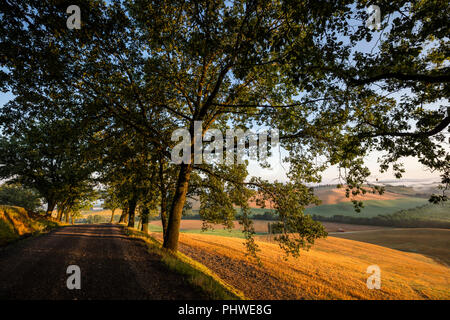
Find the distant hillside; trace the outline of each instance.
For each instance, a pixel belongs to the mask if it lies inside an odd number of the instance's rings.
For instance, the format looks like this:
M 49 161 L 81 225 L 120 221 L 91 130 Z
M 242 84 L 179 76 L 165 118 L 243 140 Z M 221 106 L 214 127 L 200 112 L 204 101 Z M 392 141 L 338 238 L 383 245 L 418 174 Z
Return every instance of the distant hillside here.
M 363 232 L 342 232 L 334 233 L 332 237 L 336 237 L 369 243 L 402 251 L 424 254 L 445 265 L 450 267 L 450 251 L 448 247 L 450 240 L 450 230 L 446 229 L 428 228 L 402 229 L 394 228 L 396 229 L 388 229 L 370 230 Z
M 432 185 L 402 186 L 386 185 L 384 186 L 386 191 L 400 195 L 405 196 L 416 197 L 429 198 L 431 194 L 436 193 L 440 193 L 439 189 L 438 189 L 436 184 L 430 184 Z
M 348 214 L 342 215 L 335 215 L 331 216 L 327 211 L 323 215 L 317 214 L 313 216 L 315 220 L 332 222 L 381 226 L 399 227 L 406 228 L 439 228 L 450 229 L 450 203 L 446 202 L 441 204 L 433 204 L 427 203 L 423 205 L 408 209 L 404 209 L 388 214 L 388 212 L 383 212 L 376 216 L 370 216 L 362 214 L 357 216 Z M 409 198 L 412 199 L 419 199 L 417 198 Z
M 351 202 L 352 199 L 363 201 L 370 200 L 394 200 L 409 197 L 415 197 L 419 194 L 423 197 L 424 195 L 410 187 L 404 187 L 390 186 L 383 195 L 368 193 L 364 195 L 351 198 L 347 198 L 345 194 L 345 188 L 338 188 L 334 185 L 321 187 L 315 187 L 314 192 L 322 202 L 321 205 L 327 205 L 336 204 L 344 202 Z M 189 201 L 191 204 L 193 210 L 198 210 L 200 207 L 200 202 L 190 199 Z M 261 208 L 256 203 L 256 199 L 251 199 L 249 202 L 250 208 Z M 270 201 L 265 201 L 266 210 L 274 208 Z M 396 192 L 397 189 L 400 192 Z
M 391 199 L 381 200 L 363 200 L 364 206 L 359 213 L 355 211 L 352 202 L 342 202 L 334 204 L 327 204 L 305 209 L 308 214 L 321 216 L 324 217 L 331 217 L 337 215 L 356 217 L 373 217 L 379 215 L 384 215 L 393 213 L 402 210 L 409 209 L 424 205 L 427 203 L 427 199 L 419 198 L 408 197 L 408 198 Z
M 375 200 L 393 200 L 403 198 L 405 198 L 405 195 L 400 194 L 387 191 L 381 195 L 379 194 L 367 193 L 363 195 L 350 198 L 347 198 L 345 194 L 345 188 L 332 188 L 328 189 L 324 188 L 319 188 L 314 190 L 314 192 L 322 202 L 322 205 L 335 204 L 345 202 L 350 202 L 353 198 L 360 201 Z

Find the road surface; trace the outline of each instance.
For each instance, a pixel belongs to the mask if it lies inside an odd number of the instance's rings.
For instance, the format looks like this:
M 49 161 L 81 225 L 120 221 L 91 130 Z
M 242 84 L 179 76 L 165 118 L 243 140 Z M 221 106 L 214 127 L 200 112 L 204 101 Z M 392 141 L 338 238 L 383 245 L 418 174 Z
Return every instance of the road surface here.
M 141 241 L 127 237 L 121 227 L 109 224 L 99 225 L 77 225 L 60 228 L 48 234 L 14 244 L 0 250 L 0 299 L 161 299 L 199 299 L 204 298 L 201 293 L 197 292 L 178 275 L 168 270 L 160 261 L 159 256 L 149 253 Z M 80 269 L 80 282 L 81 288 L 69 290 L 67 286 L 67 279 L 74 273 L 67 274 L 67 268 L 71 265 L 77 265 Z

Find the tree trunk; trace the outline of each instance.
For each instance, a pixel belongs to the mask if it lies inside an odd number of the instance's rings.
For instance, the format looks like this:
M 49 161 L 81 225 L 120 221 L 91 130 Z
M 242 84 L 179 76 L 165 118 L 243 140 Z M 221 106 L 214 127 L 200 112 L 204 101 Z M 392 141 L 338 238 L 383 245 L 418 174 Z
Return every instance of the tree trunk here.
M 176 187 L 168 222 L 167 232 L 164 239 L 163 247 L 173 251 L 177 251 L 180 225 L 183 207 L 184 207 L 189 184 L 190 177 L 192 170 L 192 164 L 184 164 L 184 163 L 180 165 L 180 170 Z
M 58 208 L 57 211 L 57 219 L 58 221 L 62 221 L 63 211 L 63 209 L 62 208 Z
M 167 211 L 167 204 L 165 196 L 161 198 L 161 205 L 160 214 L 162 223 L 163 231 L 163 239 L 164 239 L 167 233 L 168 224 Z
M 142 231 L 145 233 L 148 233 L 149 214 L 149 210 L 148 208 L 144 208 L 142 213 L 141 216 L 142 227 L 141 230 Z
M 70 217 L 69 212 L 66 212 L 66 217 L 65 215 L 66 221 L 67 225 L 69 222 L 69 215 Z
M 114 218 L 114 214 L 116 209 L 112 209 L 112 212 L 111 219 L 110 223 L 113 223 Z
M 56 205 L 56 203 L 52 200 L 48 200 L 47 202 L 47 206 L 46 215 L 47 217 L 51 217 L 51 216 Z
M 130 227 L 134 228 L 135 216 L 135 211 L 137 202 L 135 198 L 131 199 L 129 204 L 128 219 L 128 227 Z
M 160 213 L 163 231 L 163 239 L 165 238 L 167 231 L 168 224 L 167 211 L 167 193 L 164 178 L 164 173 L 162 159 L 160 156 L 159 163 L 159 172 L 161 200 L 160 205 L 161 206 Z
M 127 216 L 128 208 L 129 207 L 126 207 L 122 209 L 122 211 L 119 221 L 119 223 L 121 223 L 125 222 L 125 217 Z

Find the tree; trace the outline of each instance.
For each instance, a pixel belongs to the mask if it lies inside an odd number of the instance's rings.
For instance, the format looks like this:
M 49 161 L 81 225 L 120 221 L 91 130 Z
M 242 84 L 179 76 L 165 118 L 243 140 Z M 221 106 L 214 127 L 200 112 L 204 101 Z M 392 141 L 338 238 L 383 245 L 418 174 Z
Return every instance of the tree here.
M 51 215 L 55 206 L 70 208 L 80 195 L 92 190 L 88 182 L 95 167 L 95 162 L 92 161 L 93 155 L 88 142 L 88 137 L 79 122 L 75 119 L 58 119 L 56 115 L 42 117 L 40 122 L 31 117 L 23 116 L 14 127 L 8 127 L 9 123 L 3 122 L 3 126 L 7 135 L 0 138 L 0 148 L 1 152 L 0 159 L 0 178 L 8 179 L 12 182 L 17 182 L 29 188 L 34 188 L 47 201 L 47 216 Z M 13 119 L 17 114 L 11 112 L 3 117 Z
M 69 223 L 69 219 L 71 219 L 71 223 L 74 224 L 74 219 L 81 217 L 81 212 L 88 209 L 92 207 L 93 203 L 97 200 L 98 196 L 98 192 L 90 190 L 90 191 L 84 193 L 77 197 L 75 201 L 71 204 L 70 209 L 67 209 L 65 213 L 66 219 L 66 223 Z
M 320 126 L 316 121 L 304 122 L 297 110 L 291 110 L 289 117 L 281 116 L 272 119 L 291 129 L 286 134 L 286 140 L 295 139 L 295 144 L 311 139 L 334 146 L 326 151 L 327 165 L 337 164 L 347 172 L 345 179 L 348 186 L 347 191 L 355 195 L 366 192 L 362 185 L 370 173 L 363 163 L 363 157 L 373 151 L 385 151 L 380 161 L 382 171 L 392 168 L 399 179 L 404 171 L 400 159 L 410 156 L 415 157 L 432 171 L 437 170 L 448 176 L 450 159 L 448 145 L 448 135 L 450 120 L 450 110 L 448 106 L 449 88 L 448 62 L 449 52 L 447 37 L 448 25 L 445 12 L 450 7 L 447 2 L 425 1 L 377 1 L 382 12 L 380 30 L 369 30 L 363 22 L 355 24 L 350 21 L 366 21 L 368 16 L 365 11 L 366 1 L 350 1 L 336 6 L 336 14 L 330 17 L 328 31 L 321 41 L 310 41 L 310 47 L 296 45 L 288 56 L 292 63 L 287 73 L 295 86 L 306 89 L 302 100 L 316 99 L 324 103 L 306 110 L 309 114 L 321 112 L 326 116 L 328 125 Z M 291 158 L 296 166 L 302 167 L 307 160 L 294 154 Z M 292 2 L 292 8 L 301 18 L 305 8 Z M 315 143 L 314 149 L 320 150 L 322 146 Z M 306 49 L 311 56 L 307 57 L 302 54 Z M 329 129 L 336 128 L 338 132 Z
M 103 208 L 112 210 L 110 223 L 114 223 L 114 214 L 115 210 L 119 208 L 121 204 L 120 200 L 117 196 L 114 189 L 112 188 L 107 188 L 105 193 L 104 191 L 103 196 L 104 201 L 103 205 Z
M 61 221 L 64 215 L 67 223 L 69 223 L 69 218 L 72 217 L 72 221 L 74 216 L 79 216 L 80 212 L 83 210 L 89 209 L 98 198 L 99 194 L 95 189 L 93 182 L 89 180 L 79 181 L 76 185 L 73 184 L 69 184 L 62 188 L 58 190 L 59 197 L 61 200 L 57 203 L 58 211 L 57 219 Z
M 3 137 L 0 141 L 0 161 L 3 165 L 0 169 L 0 178 L 8 179 L 12 182 L 17 182 L 29 188 L 34 188 L 47 201 L 47 215 L 50 215 L 63 194 L 63 188 L 76 187 L 76 184 L 89 178 L 92 169 L 83 163 L 83 157 L 77 136 L 68 123 L 63 121 L 51 124 L 40 124 L 30 127 L 7 138 Z
M 116 126 L 124 136 L 129 131 L 140 135 L 147 155 L 163 164 L 163 169 L 177 171 L 173 193 L 161 189 L 161 194 L 171 194 L 164 239 L 164 248 L 177 250 L 181 217 L 189 192 L 201 195 L 203 218 L 227 223 L 236 214 L 235 205 L 242 206 L 242 223 L 246 224 L 247 245 L 253 247 L 252 232 L 244 202 L 254 189 L 275 203 L 281 231 L 280 244 L 293 255 L 325 234 L 321 226 L 304 215 L 303 208 L 317 201 L 306 184 L 320 182 L 323 170 L 331 165 L 339 165 L 349 196 L 367 192 L 363 186 L 370 174 L 364 163 L 364 156 L 374 150 L 387 152 L 380 169 L 386 170 L 391 164 L 399 177 L 402 172 L 401 157 L 414 156 L 431 169 L 447 172 L 450 158 L 443 143 L 447 141 L 443 133 L 450 121 L 448 111 L 440 101 L 448 101 L 448 57 L 446 13 L 448 4 L 424 1 L 379 2 L 383 14 L 382 32 L 365 27 L 367 1 L 197 1 L 173 1 L 162 2 L 137 1 L 106 4 L 94 1 L 82 4 L 89 16 L 79 32 L 70 32 L 62 25 L 59 7 L 53 3 L 37 4 L 33 1 L 25 2 L 21 8 L 7 2 L 3 19 L 1 40 L 7 48 L 3 65 L 10 71 L 10 77 L 3 77 L 4 86 L 18 91 L 18 102 L 28 102 L 37 99 L 49 100 L 60 91 L 78 104 L 72 107 L 86 119 L 96 117 L 107 129 Z M 290 183 L 267 183 L 259 178 L 247 179 L 244 168 L 213 163 L 194 163 L 194 130 L 197 121 L 201 121 L 201 137 L 211 128 L 224 130 L 233 125 L 244 129 L 256 124 L 279 129 L 282 146 L 288 153 Z M 178 127 L 187 128 L 190 134 L 190 160 L 178 165 L 170 164 L 171 134 Z M 134 209 L 139 198 L 131 182 L 128 201 L 130 223 L 134 224 Z M 29 112 L 36 112 L 36 107 L 29 103 L 20 103 Z M 226 202 L 222 209 L 214 204 L 214 198 Z M 366 48 L 373 37 L 380 38 L 372 43 L 373 51 Z M 43 53 L 47 53 L 56 60 L 52 65 Z M 46 111 L 56 108 L 53 104 L 47 104 Z M 234 143 L 225 150 L 229 153 L 235 148 Z

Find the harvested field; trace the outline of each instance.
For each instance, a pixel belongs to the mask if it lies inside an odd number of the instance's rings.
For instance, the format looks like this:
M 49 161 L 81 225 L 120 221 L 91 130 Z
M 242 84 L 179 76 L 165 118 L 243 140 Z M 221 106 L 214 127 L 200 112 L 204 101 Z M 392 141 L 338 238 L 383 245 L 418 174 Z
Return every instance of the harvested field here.
M 407 252 L 413 252 L 423 254 L 433 258 L 437 261 L 450 266 L 450 229 L 414 228 L 404 228 L 402 229 L 388 229 L 373 231 L 334 234 L 333 236 L 353 240 L 370 243 L 390 248 Z
M 321 240 L 308 252 L 303 251 L 298 259 L 290 258 L 284 261 L 284 255 L 278 245 L 273 243 L 258 241 L 262 266 L 246 257 L 242 239 L 198 234 L 181 234 L 179 250 L 205 265 L 227 282 L 243 292 L 248 297 L 254 299 L 450 299 L 450 269 L 423 255 L 403 252 L 367 243 L 332 237 Z M 366 273 L 367 267 L 376 264 L 381 268 L 382 286 L 380 290 L 369 290 L 365 284 L 369 275 Z M 161 233 L 152 233 L 156 237 L 161 239 Z

